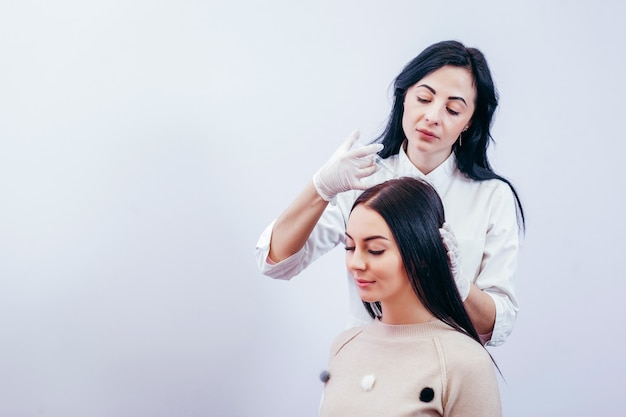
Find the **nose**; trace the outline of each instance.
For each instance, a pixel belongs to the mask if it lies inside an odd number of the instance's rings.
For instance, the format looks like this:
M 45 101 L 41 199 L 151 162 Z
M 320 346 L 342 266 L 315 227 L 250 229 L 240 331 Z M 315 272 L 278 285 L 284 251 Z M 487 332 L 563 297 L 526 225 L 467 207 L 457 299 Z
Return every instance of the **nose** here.
M 436 125 L 440 124 L 441 118 L 441 113 L 442 109 L 439 106 L 433 105 L 428 108 L 425 114 L 425 120 L 429 123 Z
M 346 259 L 348 270 L 363 270 L 366 268 L 366 264 L 362 256 L 361 252 L 356 248 L 353 252 L 349 252 Z

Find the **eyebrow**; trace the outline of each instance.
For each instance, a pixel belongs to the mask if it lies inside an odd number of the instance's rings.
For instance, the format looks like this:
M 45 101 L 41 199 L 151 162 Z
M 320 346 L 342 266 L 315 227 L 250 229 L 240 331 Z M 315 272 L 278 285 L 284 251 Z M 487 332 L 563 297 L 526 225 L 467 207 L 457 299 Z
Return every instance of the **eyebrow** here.
M 377 239 L 383 239 L 388 241 L 390 240 L 386 237 L 379 235 L 372 235 L 374 236 L 370 236 L 364 239 L 365 242 Z M 346 231 L 345 235 L 349 238 L 353 240 L 354 240 Z
M 433 88 L 426 84 L 423 84 L 416 86 L 416 88 L 423 87 L 429 90 L 432 94 L 436 94 L 436 92 Z M 463 97 L 457 96 L 449 96 L 448 99 L 451 100 L 457 100 L 462 101 L 466 106 L 467 104 Z

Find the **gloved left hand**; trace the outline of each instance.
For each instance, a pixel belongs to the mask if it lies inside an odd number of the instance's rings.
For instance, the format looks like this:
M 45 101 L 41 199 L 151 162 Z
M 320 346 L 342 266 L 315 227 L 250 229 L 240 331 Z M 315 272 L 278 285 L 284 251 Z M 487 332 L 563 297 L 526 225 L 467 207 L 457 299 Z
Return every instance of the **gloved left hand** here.
M 460 254 L 457 240 L 452 230 L 448 224 L 444 222 L 443 227 L 439 229 L 445 249 L 446 248 L 451 271 L 453 276 L 462 301 L 465 301 L 470 292 L 471 284 L 469 278 L 461 271 Z

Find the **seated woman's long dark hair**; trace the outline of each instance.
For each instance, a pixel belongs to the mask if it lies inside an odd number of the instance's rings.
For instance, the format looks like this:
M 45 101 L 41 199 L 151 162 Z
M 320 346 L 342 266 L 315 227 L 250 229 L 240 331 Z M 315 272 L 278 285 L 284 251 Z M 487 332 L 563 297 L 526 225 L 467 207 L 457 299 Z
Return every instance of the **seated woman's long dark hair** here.
M 405 177 L 387 181 L 366 190 L 358 197 L 353 206 L 364 205 L 378 213 L 386 222 L 397 244 L 408 276 L 413 289 L 422 303 L 435 317 L 480 343 L 479 336 L 464 307 L 449 266 L 448 256 L 439 231 L 445 220 L 443 204 L 436 191 L 427 183 L 418 179 Z M 373 318 L 378 316 L 376 309 L 380 310 L 380 304 L 373 307 L 370 303 L 364 302 L 366 309 Z

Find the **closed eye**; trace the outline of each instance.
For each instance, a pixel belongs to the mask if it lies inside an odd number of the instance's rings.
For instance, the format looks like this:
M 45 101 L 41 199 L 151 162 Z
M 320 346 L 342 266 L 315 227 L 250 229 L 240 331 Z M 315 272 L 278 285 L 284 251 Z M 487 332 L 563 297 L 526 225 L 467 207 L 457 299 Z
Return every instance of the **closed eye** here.
M 345 246 L 345 250 L 348 251 L 354 251 L 355 249 L 355 247 L 353 246 Z
M 374 255 L 380 255 L 384 253 L 386 251 L 382 250 L 369 250 L 368 252 Z
M 450 114 L 455 116 L 460 114 L 459 113 L 459 112 L 449 108 L 447 108 L 447 110 Z

